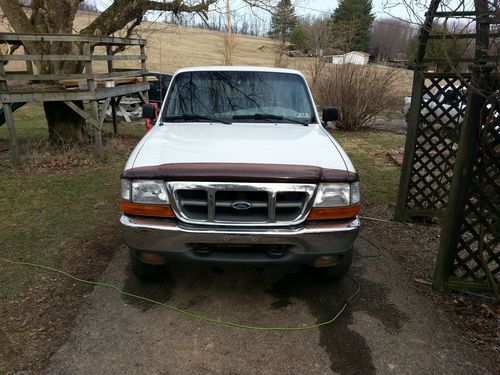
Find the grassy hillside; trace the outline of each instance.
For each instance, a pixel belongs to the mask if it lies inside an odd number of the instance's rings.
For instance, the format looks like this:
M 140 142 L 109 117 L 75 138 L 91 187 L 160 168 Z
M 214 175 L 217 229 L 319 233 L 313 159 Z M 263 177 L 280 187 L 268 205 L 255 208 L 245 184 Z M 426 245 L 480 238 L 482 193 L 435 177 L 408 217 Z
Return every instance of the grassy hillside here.
M 148 69 L 157 71 L 172 72 L 182 67 L 212 65 L 220 65 L 223 61 L 222 53 L 225 33 L 220 32 L 186 27 L 169 24 L 159 23 L 143 22 L 137 29 L 136 37 L 147 39 Z M 268 38 L 235 35 L 235 44 L 234 61 L 235 65 L 247 65 L 274 66 L 275 54 L 277 45 L 275 41 Z M 90 23 L 95 16 L 93 13 L 81 12 L 77 17 L 75 25 L 77 31 Z

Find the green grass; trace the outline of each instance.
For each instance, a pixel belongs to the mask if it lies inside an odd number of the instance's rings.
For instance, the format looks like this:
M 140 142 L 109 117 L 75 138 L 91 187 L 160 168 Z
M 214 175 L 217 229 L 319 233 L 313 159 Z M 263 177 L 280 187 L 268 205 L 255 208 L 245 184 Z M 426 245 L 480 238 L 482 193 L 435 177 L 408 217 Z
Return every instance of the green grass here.
M 98 161 L 91 147 L 81 149 L 57 148 L 47 142 L 48 133 L 42 105 L 26 105 L 14 113 L 15 123 L 23 161 L 22 168 L 15 172 L 8 164 L 6 151 L 0 152 L 0 203 L 2 218 L 0 229 L 0 256 L 17 260 L 23 260 L 72 270 L 96 277 L 89 269 L 102 269 L 103 260 L 108 259 L 111 251 L 104 245 L 100 251 L 109 253 L 99 259 L 93 258 L 89 246 L 101 246 L 101 239 L 118 244 L 120 236 L 118 223 L 119 211 L 118 207 L 120 174 L 127 157 L 144 132 L 143 126 L 120 124 L 119 133 L 127 136 L 107 141 L 108 157 L 105 163 Z M 48 323 L 38 311 L 42 307 L 34 302 L 48 294 L 55 305 L 62 300 L 67 302 L 66 309 L 77 308 L 75 299 L 66 298 L 63 291 L 46 289 L 49 282 L 45 274 L 41 272 L 0 263 L 0 305 L 8 307 L 0 309 L 0 327 L 7 327 L 9 340 L 18 351 L 23 347 L 31 332 Z M 8 350 L 9 343 L 3 342 L 0 334 L 0 374 L 9 372 L 21 363 L 37 363 L 44 360 L 53 348 L 47 343 L 39 343 L 20 353 L 10 360 L 1 347 Z M 3 124 L 0 128 L 0 150 L 8 147 L 8 128 Z M 12 329 L 9 321 L 18 317 L 31 323 L 22 329 Z M 21 312 L 11 301 L 30 301 Z M 106 123 L 105 129 L 109 134 L 112 126 Z M 64 284 L 56 283 L 59 287 L 64 288 Z M 4 353 L 7 359 L 1 359 Z
M 45 264 L 56 265 L 60 263 L 66 247 L 73 239 L 91 236 L 97 230 L 117 221 L 118 213 L 117 206 L 120 174 L 127 157 L 133 145 L 143 133 L 142 125 L 120 125 L 121 134 L 134 134 L 138 136 L 123 147 L 111 148 L 108 162 L 104 163 L 91 160 L 87 166 L 65 169 L 68 159 L 57 160 L 58 150 L 44 142 L 47 138 L 47 127 L 42 107 L 38 105 L 28 105 L 15 112 L 16 128 L 22 150 L 26 153 L 35 153 L 30 158 L 30 162 L 42 159 L 45 164 L 49 164 L 49 170 L 39 173 L 34 167 L 16 171 L 6 167 L 0 168 L 0 207 L 2 207 L 2 224 L 0 228 L 0 254 L 5 257 L 35 261 L 41 261 Z M 25 272 L 16 272 L 0 287 L 0 298 L 10 296 L 23 288 L 26 280 Z M 33 152 L 30 143 L 40 144 L 49 149 L 49 156 L 37 149 Z M 93 158 L 93 151 L 90 147 L 74 158 Z M 0 129 L 0 141 L 7 142 L 8 138 L 7 128 L 3 125 Z M 56 159 L 60 169 L 50 170 L 52 159 Z M 0 265 L 2 272 L 11 273 L 4 269 L 5 265 Z
M 405 136 L 386 132 L 362 132 L 358 133 L 333 131 L 332 133 L 336 140 L 340 143 L 351 159 L 360 177 L 362 200 L 372 204 L 391 204 L 395 203 L 397 192 L 397 187 L 399 183 L 400 168 L 387 159 L 386 153 L 399 147 L 404 145 Z
M 17 138 L 20 143 L 35 139 L 41 139 L 47 136 L 47 124 L 44 116 L 43 115 L 43 108 L 41 104 L 27 104 L 14 112 L 14 119 L 15 121 Z M 8 140 L 7 124 L 3 124 L 0 128 L 0 140 Z

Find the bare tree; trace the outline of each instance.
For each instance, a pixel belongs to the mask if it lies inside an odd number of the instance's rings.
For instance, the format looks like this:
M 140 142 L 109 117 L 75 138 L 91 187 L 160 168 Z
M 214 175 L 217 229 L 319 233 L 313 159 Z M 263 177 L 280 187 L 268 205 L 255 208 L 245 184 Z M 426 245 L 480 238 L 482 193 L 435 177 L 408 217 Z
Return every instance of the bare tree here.
M 314 87 L 324 68 L 328 61 L 324 56 L 324 51 L 330 46 L 330 27 L 327 18 L 313 18 L 308 20 L 308 22 L 303 24 L 303 27 L 307 34 L 307 39 L 308 49 L 313 53 L 314 57 L 310 60 L 306 66 L 307 72 L 311 78 L 311 85 Z
M 223 61 L 224 65 L 233 65 L 233 54 L 235 46 L 233 32 L 232 34 L 231 21 L 232 16 L 231 13 L 230 0 L 226 0 L 226 5 L 227 27 L 227 31 L 224 40 L 224 46 L 223 57 L 224 57 Z
M 386 19 L 381 19 L 375 20 L 372 28 L 369 45 L 369 52 L 379 60 L 387 60 L 396 57 L 399 53 L 405 53 L 412 39 L 416 36 L 418 30 L 413 24 L 396 19 L 384 18 Z

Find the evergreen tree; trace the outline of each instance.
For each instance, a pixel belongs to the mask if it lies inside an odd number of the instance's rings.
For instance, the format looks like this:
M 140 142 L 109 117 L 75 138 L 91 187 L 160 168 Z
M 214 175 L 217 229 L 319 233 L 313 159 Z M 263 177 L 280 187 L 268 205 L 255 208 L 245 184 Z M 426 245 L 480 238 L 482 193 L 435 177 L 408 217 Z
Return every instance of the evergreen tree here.
M 372 0 L 340 0 L 338 6 L 335 10 L 331 18 L 332 47 L 341 49 L 345 52 L 349 52 L 350 50 L 367 51 L 368 47 L 371 27 L 375 17 L 372 11 L 373 7 Z
M 289 38 L 292 32 L 298 25 L 298 19 L 295 13 L 295 8 L 291 2 L 291 0 L 281 0 L 276 6 L 273 13 L 271 20 L 271 29 L 270 34 L 280 39 L 283 46 Z

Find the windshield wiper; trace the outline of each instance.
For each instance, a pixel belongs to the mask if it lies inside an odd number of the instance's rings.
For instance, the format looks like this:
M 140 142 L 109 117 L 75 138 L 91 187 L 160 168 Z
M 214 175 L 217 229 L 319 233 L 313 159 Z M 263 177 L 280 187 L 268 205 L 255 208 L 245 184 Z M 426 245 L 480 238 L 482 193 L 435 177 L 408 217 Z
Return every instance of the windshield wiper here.
M 205 121 L 221 123 L 226 124 L 231 124 L 231 122 L 223 119 L 206 116 L 202 115 L 194 114 L 182 114 L 184 115 L 169 116 L 165 116 L 162 120 L 166 122 L 171 121 Z
M 290 118 L 283 116 L 271 114 L 261 113 L 256 113 L 252 115 L 236 115 L 232 116 L 233 120 L 243 120 L 248 119 L 261 120 L 273 122 L 273 120 L 284 121 L 292 123 L 300 124 L 304 126 L 308 126 L 310 124 L 291 118 Z

